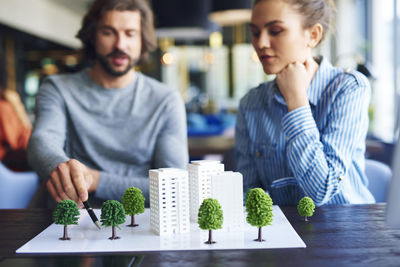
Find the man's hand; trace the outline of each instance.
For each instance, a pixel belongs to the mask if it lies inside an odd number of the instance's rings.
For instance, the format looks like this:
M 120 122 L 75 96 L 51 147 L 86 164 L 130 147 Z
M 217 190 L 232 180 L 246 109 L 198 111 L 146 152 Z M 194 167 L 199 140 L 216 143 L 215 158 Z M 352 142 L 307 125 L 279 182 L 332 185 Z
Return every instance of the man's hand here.
M 51 196 L 58 202 L 67 199 L 71 199 L 75 201 L 79 206 L 82 206 L 82 201 L 87 201 L 88 197 L 88 193 L 96 190 L 100 173 L 99 171 L 93 170 L 90 169 L 83 164 L 77 160 L 73 159 L 68 161 L 61 163 L 50 173 L 50 177 L 46 184 L 46 186 Z
M 318 68 L 318 64 L 311 58 L 302 63 L 298 62 L 292 63 L 285 67 L 281 72 L 276 75 L 276 79 L 279 89 L 285 100 L 289 111 L 293 110 L 302 106 L 308 106 L 307 90 L 315 73 Z

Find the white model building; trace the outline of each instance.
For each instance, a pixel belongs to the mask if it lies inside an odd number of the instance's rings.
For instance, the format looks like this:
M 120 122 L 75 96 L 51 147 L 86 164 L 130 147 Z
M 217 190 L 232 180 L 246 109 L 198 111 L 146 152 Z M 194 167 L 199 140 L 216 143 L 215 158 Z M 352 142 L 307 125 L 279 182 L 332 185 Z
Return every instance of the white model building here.
M 152 231 L 159 235 L 166 235 L 182 233 L 190 233 L 189 204 L 188 171 L 174 168 L 162 168 L 158 169 L 149 170 L 150 196 L 150 223 Z
M 200 160 L 196 161 L 192 161 L 188 164 L 189 180 L 190 202 L 190 220 L 193 222 L 197 222 L 198 218 L 198 210 L 204 199 L 211 197 L 211 176 L 214 175 L 219 174 L 224 172 L 224 164 L 220 163 L 220 161 L 208 160 Z
M 243 178 L 242 174 L 238 172 L 227 171 L 222 173 L 211 176 L 211 197 L 217 200 L 220 204 L 222 208 L 223 212 L 223 230 L 230 231 L 243 231 L 244 229 L 243 195 Z

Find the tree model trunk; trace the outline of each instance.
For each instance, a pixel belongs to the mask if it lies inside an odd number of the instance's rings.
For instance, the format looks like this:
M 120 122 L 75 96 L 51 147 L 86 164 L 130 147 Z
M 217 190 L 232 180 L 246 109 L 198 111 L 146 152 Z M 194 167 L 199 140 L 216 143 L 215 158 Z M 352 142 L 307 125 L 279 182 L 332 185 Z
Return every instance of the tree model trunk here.
M 208 241 L 205 242 L 205 244 L 212 244 L 216 243 L 216 242 L 212 240 L 212 230 L 209 230 L 209 237 Z
M 307 223 L 308 219 L 307 216 L 305 216 L 304 221 L 306 221 Z
M 256 241 L 261 242 L 266 241 L 262 239 L 262 227 L 259 227 L 258 232 L 258 238 L 253 241 Z
M 139 224 L 135 224 L 135 219 L 133 214 L 131 217 L 131 224 L 127 226 L 130 227 L 137 227 L 138 225 Z
M 64 225 L 63 237 L 58 239 L 62 240 L 70 240 L 70 238 L 68 236 L 67 225 Z
M 115 226 L 112 226 L 112 235 L 109 239 L 113 240 L 118 239 L 121 237 L 116 236 L 116 231 Z

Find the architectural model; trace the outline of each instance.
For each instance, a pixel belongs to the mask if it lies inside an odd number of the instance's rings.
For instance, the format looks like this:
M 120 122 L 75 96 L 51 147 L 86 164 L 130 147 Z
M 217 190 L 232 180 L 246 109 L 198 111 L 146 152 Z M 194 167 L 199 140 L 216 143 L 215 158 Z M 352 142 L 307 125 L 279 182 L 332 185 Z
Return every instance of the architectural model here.
M 174 168 L 162 168 L 149 171 L 150 195 L 150 226 L 153 232 L 159 235 L 165 235 L 183 233 L 190 233 L 189 206 L 189 190 L 188 171 Z
M 222 173 L 211 176 L 211 197 L 215 199 L 219 202 L 222 207 L 224 217 L 223 230 L 230 231 L 244 231 L 243 203 L 243 178 L 242 174 L 238 172 L 227 171 Z
M 189 179 L 190 201 L 190 218 L 192 222 L 197 222 L 198 216 L 198 210 L 200 206 L 204 199 L 212 197 L 211 194 L 211 176 L 223 173 L 224 171 L 224 165 L 218 161 L 206 160 L 201 160 L 197 161 L 192 161 L 188 165 Z

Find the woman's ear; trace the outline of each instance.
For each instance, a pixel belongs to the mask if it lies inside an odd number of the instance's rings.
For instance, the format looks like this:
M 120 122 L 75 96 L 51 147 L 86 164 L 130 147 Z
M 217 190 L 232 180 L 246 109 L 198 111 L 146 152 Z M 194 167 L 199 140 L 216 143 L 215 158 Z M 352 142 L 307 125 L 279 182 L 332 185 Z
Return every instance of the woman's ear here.
M 323 26 L 319 23 L 315 23 L 309 30 L 309 39 L 308 46 L 311 48 L 315 48 L 320 42 L 322 38 L 323 34 Z

